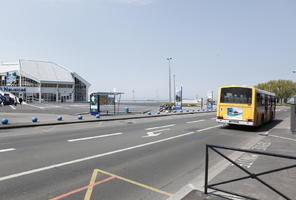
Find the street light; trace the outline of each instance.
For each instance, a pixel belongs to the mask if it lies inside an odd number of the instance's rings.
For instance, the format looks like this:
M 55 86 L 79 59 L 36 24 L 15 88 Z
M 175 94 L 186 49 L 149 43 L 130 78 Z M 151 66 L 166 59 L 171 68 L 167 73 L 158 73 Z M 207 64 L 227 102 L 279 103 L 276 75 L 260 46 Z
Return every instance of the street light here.
M 167 58 L 169 65 L 169 103 L 171 103 L 171 62 L 172 58 L 170 57 L 168 58 Z

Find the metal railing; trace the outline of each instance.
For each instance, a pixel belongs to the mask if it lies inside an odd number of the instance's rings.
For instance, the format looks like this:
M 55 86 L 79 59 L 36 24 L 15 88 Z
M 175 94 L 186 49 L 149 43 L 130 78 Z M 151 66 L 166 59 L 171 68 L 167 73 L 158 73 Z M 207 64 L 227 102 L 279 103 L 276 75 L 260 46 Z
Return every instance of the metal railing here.
M 283 198 L 287 200 L 293 200 L 281 192 L 280 191 L 261 179 L 260 176 L 269 174 L 293 168 L 296 168 L 296 163 L 292 165 L 262 172 L 258 173 L 253 173 L 249 171 L 241 166 L 235 161 L 228 157 L 220 151 L 218 149 L 228 150 L 248 153 L 268 156 L 287 159 L 296 160 L 296 157 L 294 156 L 285 155 L 273 153 L 264 152 L 260 151 L 243 149 L 214 145 L 208 145 L 207 143 L 206 147 L 205 166 L 205 182 L 204 193 L 208 195 L 208 189 L 210 189 L 229 194 L 241 197 L 248 199 L 253 199 L 255 200 L 257 198 L 250 197 L 240 194 L 225 190 L 217 188 L 216 186 L 248 179 L 254 179 L 261 183 L 268 188 L 276 193 Z M 209 184 L 208 182 L 208 178 L 209 156 L 209 149 L 210 149 L 227 160 L 234 165 L 247 174 L 247 175 L 242 177 L 229 180 L 221 182 Z

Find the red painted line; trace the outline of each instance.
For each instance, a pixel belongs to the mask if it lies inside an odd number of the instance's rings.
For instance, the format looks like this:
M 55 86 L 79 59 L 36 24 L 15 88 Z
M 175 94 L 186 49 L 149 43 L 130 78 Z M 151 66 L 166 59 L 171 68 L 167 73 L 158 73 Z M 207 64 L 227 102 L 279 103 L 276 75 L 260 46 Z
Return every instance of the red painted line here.
M 95 186 L 99 184 L 104 183 L 113 179 L 117 177 L 109 177 L 105 179 L 97 182 L 93 184 L 85 186 L 69 192 L 61 195 L 60 196 L 49 199 L 50 200 L 59 200 L 63 198 L 71 195 L 82 191 Z

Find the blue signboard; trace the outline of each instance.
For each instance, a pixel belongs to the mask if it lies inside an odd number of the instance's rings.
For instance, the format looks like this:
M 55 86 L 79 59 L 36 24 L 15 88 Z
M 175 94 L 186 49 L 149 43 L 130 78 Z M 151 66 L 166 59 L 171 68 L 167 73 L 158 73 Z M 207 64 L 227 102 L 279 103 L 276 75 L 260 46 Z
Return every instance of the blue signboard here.
M 6 84 L 10 85 L 15 84 L 16 84 L 16 72 L 7 72 L 6 80 Z
M 91 94 L 90 97 L 90 111 L 91 115 L 95 115 L 100 113 L 100 97 L 99 95 Z

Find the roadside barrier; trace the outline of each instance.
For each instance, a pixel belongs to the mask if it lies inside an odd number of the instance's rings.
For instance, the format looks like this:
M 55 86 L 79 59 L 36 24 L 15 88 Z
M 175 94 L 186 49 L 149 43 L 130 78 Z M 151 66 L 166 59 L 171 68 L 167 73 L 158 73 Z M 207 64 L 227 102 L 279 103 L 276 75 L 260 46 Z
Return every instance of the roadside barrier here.
M 32 121 L 33 123 L 38 122 L 38 118 L 36 117 L 32 117 Z
M 100 114 L 96 114 L 95 118 L 96 116 L 96 118 L 100 118 Z
M 62 121 L 62 116 L 57 116 L 56 120 L 58 121 Z
M 83 116 L 82 115 L 78 115 L 77 118 L 78 120 L 82 120 L 83 118 Z
M 1 123 L 2 121 L 2 125 L 3 123 L 4 125 L 8 124 L 8 119 L 2 119 Z
M 151 115 L 151 112 L 147 112 L 147 115 Z
M 254 150 L 244 149 L 228 147 L 224 146 L 212 145 L 206 144 L 205 165 L 205 180 L 204 193 L 207 194 L 209 193 L 208 189 L 212 189 L 215 193 L 216 191 L 240 197 L 244 199 L 255 199 L 255 198 L 227 190 L 221 189 L 221 187 L 215 187 L 222 185 L 239 181 L 249 179 L 258 181 L 271 190 L 276 193 L 284 199 L 289 200 L 293 199 L 287 196 L 287 195 L 280 191 L 270 184 L 265 180 L 260 177 L 266 175 L 270 175 L 273 173 L 294 168 L 296 168 L 296 164 L 295 163 L 291 165 L 286 166 L 282 166 L 279 168 L 274 169 L 270 169 L 266 171 L 253 173 L 247 169 L 238 164 L 235 159 L 234 161 L 225 154 L 227 153 L 220 151 L 223 150 L 239 152 L 247 153 L 264 156 L 279 158 L 289 159 L 296 162 L 296 156 L 285 155 L 281 154 L 271 153 L 263 151 L 258 151 Z M 211 150 L 230 162 L 231 164 L 235 166 L 246 174 L 241 177 L 215 183 L 209 183 L 208 179 L 209 169 L 209 154 L 210 149 Z

